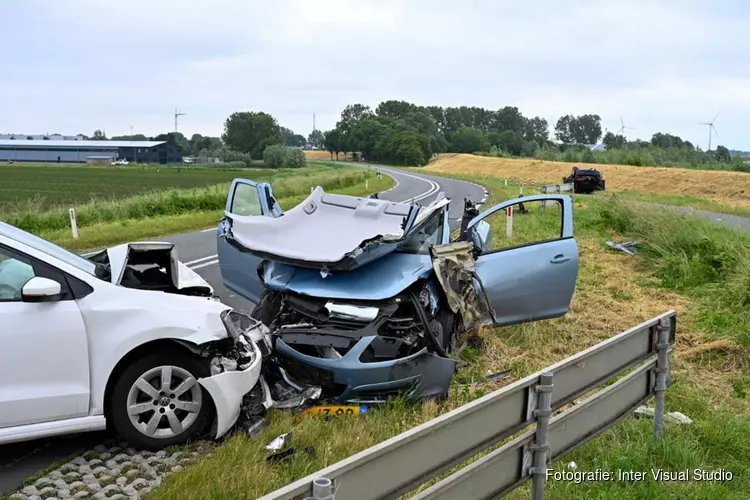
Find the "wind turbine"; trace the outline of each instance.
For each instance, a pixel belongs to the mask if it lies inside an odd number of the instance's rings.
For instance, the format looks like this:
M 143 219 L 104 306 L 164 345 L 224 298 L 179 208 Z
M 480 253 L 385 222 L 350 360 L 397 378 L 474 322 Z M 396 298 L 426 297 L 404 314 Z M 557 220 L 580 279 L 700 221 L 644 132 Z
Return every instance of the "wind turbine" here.
M 625 126 L 624 122 L 621 115 L 620 116 L 621 127 L 618 131 L 618 135 L 620 135 L 622 136 L 625 129 L 634 129 L 633 127 Z
M 716 135 L 717 139 L 719 137 L 718 133 L 714 125 L 714 123 L 717 118 L 719 114 L 719 112 L 717 112 L 717 113 L 714 117 L 710 122 L 699 122 L 699 124 L 708 126 L 709 133 L 708 144 L 708 148 L 707 152 L 711 150 L 711 145 L 712 133 Z

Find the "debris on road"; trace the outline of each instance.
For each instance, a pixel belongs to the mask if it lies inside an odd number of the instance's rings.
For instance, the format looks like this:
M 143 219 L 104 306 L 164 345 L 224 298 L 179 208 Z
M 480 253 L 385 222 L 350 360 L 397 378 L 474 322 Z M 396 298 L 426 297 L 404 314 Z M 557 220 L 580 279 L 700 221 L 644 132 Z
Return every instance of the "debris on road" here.
M 630 255 L 636 255 L 636 251 L 631 248 L 635 246 L 639 243 L 636 241 L 631 241 L 618 244 L 611 241 L 607 241 L 607 245 L 614 249 L 622 251 Z
M 670 412 L 665 414 L 665 421 L 679 425 L 691 424 L 694 421 L 688 417 L 680 412 Z M 655 410 L 652 408 L 644 406 L 639 406 L 634 412 L 634 416 L 642 418 L 653 418 L 654 416 Z
M 270 455 L 266 459 L 268 463 L 277 463 L 283 460 L 296 454 L 296 448 L 290 448 L 285 451 Z M 305 447 L 303 451 L 309 455 L 314 455 L 314 446 L 310 445 Z
M 289 444 L 291 443 L 292 433 L 290 432 L 278 436 L 271 441 L 265 448 L 271 451 L 277 451 L 281 450 Z

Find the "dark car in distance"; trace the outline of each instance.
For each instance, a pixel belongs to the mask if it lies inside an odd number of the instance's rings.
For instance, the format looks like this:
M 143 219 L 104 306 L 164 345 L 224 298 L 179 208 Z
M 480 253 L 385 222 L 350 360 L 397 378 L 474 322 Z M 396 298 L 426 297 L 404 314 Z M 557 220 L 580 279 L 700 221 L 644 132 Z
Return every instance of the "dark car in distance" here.
M 571 174 L 563 179 L 563 183 L 572 183 L 574 187 L 573 188 L 575 193 L 589 194 L 595 191 L 605 191 L 605 181 L 600 171 L 593 169 L 579 169 L 574 166 Z

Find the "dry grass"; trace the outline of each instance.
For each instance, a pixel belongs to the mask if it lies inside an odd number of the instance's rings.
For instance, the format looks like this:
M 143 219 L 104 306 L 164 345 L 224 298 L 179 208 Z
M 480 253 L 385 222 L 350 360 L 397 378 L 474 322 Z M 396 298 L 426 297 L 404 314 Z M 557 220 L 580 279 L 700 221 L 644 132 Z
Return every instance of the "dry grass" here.
M 706 171 L 667 167 L 638 167 L 619 165 L 578 164 L 579 168 L 596 168 L 602 172 L 606 180 L 608 191 L 632 191 L 651 194 L 690 196 L 709 200 L 726 205 L 731 205 L 750 209 L 750 177 L 747 173 L 723 171 Z M 563 177 L 570 174 L 573 163 L 544 161 L 535 159 L 515 159 L 486 157 L 464 154 L 444 154 L 428 166 L 427 170 L 456 174 L 485 175 L 498 178 L 519 178 L 532 183 L 559 183 Z
M 331 160 L 331 155 L 327 151 L 321 150 L 305 150 L 304 153 L 306 159 L 311 160 Z

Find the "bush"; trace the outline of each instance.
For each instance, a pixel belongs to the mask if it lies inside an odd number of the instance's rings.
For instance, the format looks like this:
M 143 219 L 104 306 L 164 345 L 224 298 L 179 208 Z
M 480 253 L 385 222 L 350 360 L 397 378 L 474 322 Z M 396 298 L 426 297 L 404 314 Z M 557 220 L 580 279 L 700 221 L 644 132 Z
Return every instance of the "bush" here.
M 272 168 L 303 168 L 306 164 L 306 160 L 303 151 L 299 149 L 280 145 L 272 145 L 265 148 L 263 155 L 263 161 L 266 166 Z

